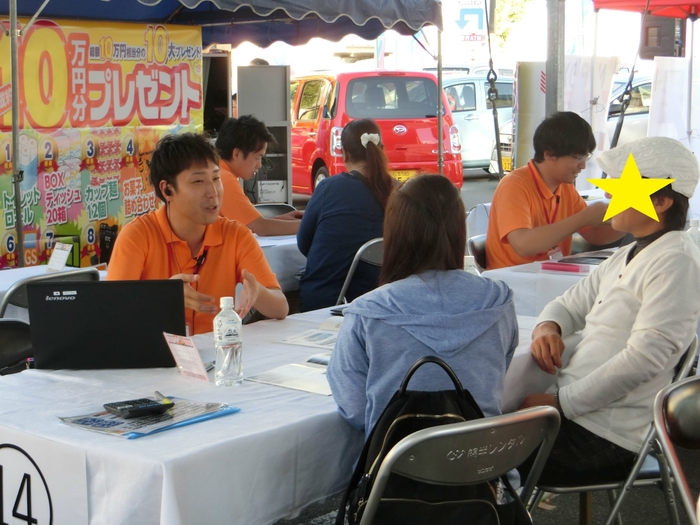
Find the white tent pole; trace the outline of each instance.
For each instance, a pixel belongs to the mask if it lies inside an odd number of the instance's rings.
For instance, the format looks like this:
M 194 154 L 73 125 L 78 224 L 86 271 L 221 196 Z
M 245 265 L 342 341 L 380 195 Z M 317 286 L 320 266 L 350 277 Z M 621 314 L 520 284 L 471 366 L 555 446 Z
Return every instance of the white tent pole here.
M 687 124 L 688 147 L 692 149 L 692 113 L 693 91 L 693 70 L 694 48 L 694 26 L 696 17 L 692 17 L 690 27 L 690 44 L 689 67 L 688 90 Z M 694 6 L 691 7 L 692 11 L 694 11 Z M 687 26 L 686 28 L 686 35 L 687 33 Z
M 443 141 L 443 116 L 442 93 L 442 30 L 438 29 L 437 38 L 438 36 L 437 47 L 438 51 L 437 55 L 437 72 L 438 94 L 438 104 L 437 108 L 438 114 L 438 131 L 437 135 L 438 139 L 438 172 L 441 176 L 443 173 L 444 154 Z
M 595 63 L 597 54 L 598 26 L 598 21 L 599 9 L 594 9 L 594 33 L 593 48 L 591 60 L 591 78 L 590 97 L 589 101 L 590 105 L 590 124 L 593 131 L 595 132 L 595 111 L 597 103 L 593 103 L 595 91 L 596 70 Z
M 24 267 L 23 227 L 21 201 L 21 191 L 20 184 L 23 179 L 23 173 L 20 169 L 19 160 L 19 100 L 18 61 L 17 0 L 9 0 L 10 28 L 11 72 L 12 132 L 12 179 L 14 191 L 15 217 L 16 238 L 15 251 L 18 267 Z

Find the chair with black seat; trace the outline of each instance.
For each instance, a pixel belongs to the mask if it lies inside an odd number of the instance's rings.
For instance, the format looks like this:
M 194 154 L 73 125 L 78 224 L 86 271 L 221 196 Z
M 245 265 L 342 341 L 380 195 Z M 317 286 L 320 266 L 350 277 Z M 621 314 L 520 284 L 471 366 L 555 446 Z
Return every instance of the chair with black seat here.
M 265 218 L 272 218 L 289 212 L 296 211 L 295 207 L 289 204 L 281 203 L 264 203 L 262 204 L 256 204 L 255 207 L 261 214 Z
M 37 282 L 55 281 L 59 282 L 70 281 L 95 281 L 99 280 L 99 271 L 93 267 L 72 270 L 41 274 L 23 279 L 17 282 L 8 289 L 0 303 L 0 318 L 4 317 L 8 306 L 11 305 L 21 308 L 28 308 L 28 299 L 26 287 L 28 283 Z
M 619 516 L 621 506 L 626 494 L 634 487 L 656 486 L 661 488 L 665 495 L 667 508 L 671 522 L 675 525 L 679 524 L 678 513 L 673 498 L 673 494 L 665 458 L 660 449 L 657 442 L 657 431 L 652 423 L 646 437 L 637 455 L 632 468 L 626 479 L 616 482 L 606 482 L 598 484 L 564 486 L 538 485 L 534 496 L 529 503 L 528 508 L 531 513 L 545 492 L 559 494 L 580 493 L 580 507 L 579 524 L 591 524 L 591 515 L 592 507 L 591 492 L 607 490 L 611 505 L 611 509 L 605 524 L 610 525 L 614 522 L 621 524 L 621 520 Z M 687 377 L 698 354 L 698 339 L 696 335 L 677 367 L 672 383 L 673 384 Z
M 340 305 L 346 302 L 345 296 L 349 287 L 357 267 L 360 262 L 364 262 L 376 266 L 382 266 L 383 250 L 383 238 L 376 238 L 366 242 L 360 247 L 356 253 L 351 264 L 337 300 L 336 305 Z
M 486 234 L 481 234 L 469 238 L 467 242 L 467 249 L 469 255 L 473 256 L 479 271 L 482 272 L 486 270 L 487 259 L 486 258 Z
M 668 386 L 657 394 L 654 405 L 654 425 L 657 435 L 657 440 L 661 450 L 668 464 L 681 497 L 682 503 L 691 524 L 698 525 L 694 498 L 675 450 L 674 445 L 689 449 L 700 449 L 700 377 L 695 376 Z
M 428 428 L 412 433 L 397 443 L 385 456 L 369 495 L 360 525 L 370 525 L 373 521 L 389 477 L 393 473 L 421 482 L 446 485 L 472 485 L 497 478 L 504 475 L 521 464 L 540 446 L 539 452 L 521 492 L 521 499 L 525 502 L 532 492 L 556 437 L 560 422 L 559 413 L 552 407 L 537 407 L 514 413 Z M 486 447 L 493 448 L 492 453 L 474 457 L 467 456 L 466 451 Z M 518 446 L 506 447 L 514 437 Z M 437 525 L 439 521 L 430 521 Z
M 23 320 L 7 318 L 0 318 L 0 375 L 5 375 L 20 372 L 26 368 L 26 359 L 33 356 L 32 349 L 32 344 L 29 323 Z

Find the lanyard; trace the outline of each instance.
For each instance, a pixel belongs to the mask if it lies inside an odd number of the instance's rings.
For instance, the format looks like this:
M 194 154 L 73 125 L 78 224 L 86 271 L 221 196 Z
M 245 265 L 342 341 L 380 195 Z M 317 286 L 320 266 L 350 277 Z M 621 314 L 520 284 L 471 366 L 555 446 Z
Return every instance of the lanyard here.
M 538 184 L 537 177 L 538 176 L 535 172 L 532 161 L 528 163 L 529 170 L 536 188 L 541 198 L 541 202 L 543 207 L 543 211 L 547 222 L 547 224 L 552 224 L 557 214 L 560 202 L 560 197 L 556 195 L 556 204 L 551 219 L 550 218 L 547 208 L 545 204 L 546 199 L 540 189 Z
M 175 274 L 173 270 L 172 264 L 174 259 L 176 263 L 178 271 L 177 273 L 183 273 L 183 271 L 180 267 L 179 262 L 173 249 L 172 243 L 168 243 L 168 259 L 169 273 L 171 277 Z M 195 269 L 193 274 L 197 275 L 205 262 L 208 252 L 208 246 L 204 246 L 202 253 L 199 257 L 195 258 L 196 262 Z

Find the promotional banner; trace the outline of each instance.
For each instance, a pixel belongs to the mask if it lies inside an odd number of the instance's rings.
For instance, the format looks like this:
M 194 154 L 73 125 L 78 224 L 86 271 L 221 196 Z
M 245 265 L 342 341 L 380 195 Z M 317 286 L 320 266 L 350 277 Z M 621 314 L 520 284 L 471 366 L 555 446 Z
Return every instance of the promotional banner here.
M 3 212 L 0 222 L 0 268 L 19 266 L 15 252 L 16 236 L 12 163 L 17 160 L 24 175 L 21 190 L 25 266 L 48 262 L 54 242 L 73 244 L 68 266 L 87 266 L 107 261 L 119 228 L 133 218 L 155 209 L 157 200 L 148 181 L 147 159 L 162 135 L 202 129 L 202 54 L 200 29 L 171 26 L 92 23 L 39 20 L 19 40 L 19 159 L 11 159 L 11 80 L 9 37 L 0 32 L 0 194 Z

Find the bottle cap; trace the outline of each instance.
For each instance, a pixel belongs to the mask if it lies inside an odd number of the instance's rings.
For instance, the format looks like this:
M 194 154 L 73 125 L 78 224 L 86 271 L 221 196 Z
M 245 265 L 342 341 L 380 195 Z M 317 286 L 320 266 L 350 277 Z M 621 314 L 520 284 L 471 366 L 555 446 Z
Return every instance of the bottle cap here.
M 466 270 L 469 268 L 476 268 L 476 264 L 474 256 L 469 255 L 465 255 L 467 256 L 464 256 L 463 269 Z
M 234 304 L 233 297 L 227 296 L 225 296 L 220 298 L 220 308 L 233 308 Z
M 691 219 L 690 222 L 690 227 L 698 227 L 700 223 L 700 220 L 698 219 Z

